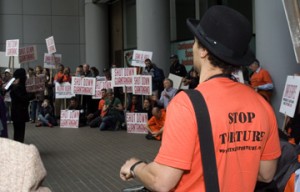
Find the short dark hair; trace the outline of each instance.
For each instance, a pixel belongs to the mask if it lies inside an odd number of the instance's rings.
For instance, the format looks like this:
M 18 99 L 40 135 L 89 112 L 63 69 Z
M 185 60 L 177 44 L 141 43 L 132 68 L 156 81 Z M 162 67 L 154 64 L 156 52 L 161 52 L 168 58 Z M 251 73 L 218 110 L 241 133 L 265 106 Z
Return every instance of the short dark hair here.
M 144 62 L 151 62 L 151 61 L 148 57 L 147 60 L 146 58 Z
M 74 96 L 69 99 L 72 101 L 78 102 L 76 101 L 78 101 L 77 97 Z
M 224 74 L 230 74 L 235 71 L 241 68 L 239 67 L 241 66 L 236 66 L 225 62 L 221 60 L 209 52 L 209 50 L 205 47 L 198 41 L 197 40 L 198 47 L 200 47 L 207 50 L 208 52 L 208 59 L 210 62 L 214 67 L 220 67 Z

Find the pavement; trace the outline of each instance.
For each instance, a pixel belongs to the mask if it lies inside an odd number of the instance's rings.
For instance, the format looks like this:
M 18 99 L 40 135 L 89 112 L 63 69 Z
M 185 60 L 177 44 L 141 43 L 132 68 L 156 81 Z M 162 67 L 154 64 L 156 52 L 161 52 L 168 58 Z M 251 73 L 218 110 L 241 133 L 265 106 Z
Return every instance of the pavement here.
M 119 170 L 123 163 L 130 157 L 136 157 L 149 162 L 153 161 L 159 149 L 161 142 L 152 140 L 146 140 L 144 134 L 130 134 L 125 131 L 99 131 L 99 129 L 86 127 L 76 128 L 60 128 L 57 126 L 52 128 L 46 127 L 37 127 L 33 124 L 27 122 L 26 126 L 25 143 L 30 144 L 34 144 L 39 150 L 42 160 L 47 171 L 47 176 L 42 185 L 49 187 L 54 192 L 118 192 L 125 188 L 141 184 L 137 181 L 133 180 L 128 182 L 122 181 L 119 176 Z M 9 124 L 9 137 L 12 138 L 13 134 L 13 129 L 12 124 Z

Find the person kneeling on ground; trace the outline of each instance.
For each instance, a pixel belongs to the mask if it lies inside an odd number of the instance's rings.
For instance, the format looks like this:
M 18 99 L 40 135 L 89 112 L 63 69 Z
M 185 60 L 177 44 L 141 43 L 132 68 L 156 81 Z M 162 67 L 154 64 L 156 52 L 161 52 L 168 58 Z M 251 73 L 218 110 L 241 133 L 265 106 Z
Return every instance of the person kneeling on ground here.
M 49 104 L 49 100 L 48 99 L 44 99 L 44 100 L 39 111 L 38 117 L 39 121 L 36 125 L 36 127 L 44 126 L 53 127 L 53 126 L 57 125 L 54 115 L 52 106 Z
M 146 127 L 149 132 L 146 136 L 146 139 L 152 140 L 150 139 L 157 140 L 161 140 L 161 138 L 163 131 L 166 115 L 166 111 L 163 109 L 158 108 L 160 107 L 154 107 L 152 110 L 152 115 L 153 115 L 149 120 L 146 126 Z

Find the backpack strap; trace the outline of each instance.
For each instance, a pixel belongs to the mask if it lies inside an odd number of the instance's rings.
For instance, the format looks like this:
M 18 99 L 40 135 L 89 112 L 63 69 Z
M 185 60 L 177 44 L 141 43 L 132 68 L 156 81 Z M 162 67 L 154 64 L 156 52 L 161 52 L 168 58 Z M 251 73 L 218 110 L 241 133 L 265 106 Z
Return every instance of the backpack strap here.
M 202 161 L 203 172 L 204 176 L 205 188 L 207 192 L 219 192 L 218 174 L 217 170 L 213 138 L 211 125 L 209 113 L 207 107 L 205 100 L 200 92 L 196 90 L 185 90 L 185 92 L 189 97 L 192 103 L 195 112 L 195 116 L 197 121 L 200 148 Z

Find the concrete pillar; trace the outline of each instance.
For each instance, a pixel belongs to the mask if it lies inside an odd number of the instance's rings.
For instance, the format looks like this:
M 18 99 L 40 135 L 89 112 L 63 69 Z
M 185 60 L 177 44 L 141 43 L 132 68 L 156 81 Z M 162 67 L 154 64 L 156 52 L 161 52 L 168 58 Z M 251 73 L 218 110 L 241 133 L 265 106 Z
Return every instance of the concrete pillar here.
M 136 0 L 137 14 L 137 49 L 145 51 L 153 51 L 153 56 L 152 60 L 158 67 L 164 70 L 165 76 L 168 76 L 170 63 L 169 59 L 170 53 L 170 4 L 169 0 Z
M 282 127 L 284 116 L 283 114 L 279 113 L 279 110 L 283 92 L 287 76 L 295 73 L 300 71 L 300 64 L 296 64 L 296 59 L 293 51 L 293 47 L 290 35 L 286 17 L 284 11 L 282 0 L 255 0 L 255 17 L 256 41 L 256 56 L 260 61 L 261 65 L 270 72 L 275 88 L 273 95 L 272 101 L 272 105 L 276 114 L 278 122 L 278 126 Z
M 108 12 L 107 5 L 102 3 L 96 4 L 92 3 L 92 0 L 85 0 L 85 27 L 86 49 L 86 63 L 90 65 L 90 66 L 94 66 L 98 68 L 101 73 L 103 68 L 109 66 L 109 37 L 108 30 L 109 32 L 108 21 Z

